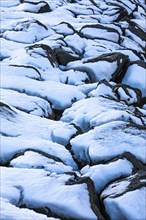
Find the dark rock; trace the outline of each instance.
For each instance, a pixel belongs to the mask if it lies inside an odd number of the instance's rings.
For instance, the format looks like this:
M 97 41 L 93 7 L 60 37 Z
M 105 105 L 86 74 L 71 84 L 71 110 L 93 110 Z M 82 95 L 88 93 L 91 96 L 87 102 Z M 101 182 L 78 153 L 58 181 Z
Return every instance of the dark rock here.
M 60 48 L 58 48 L 54 50 L 56 54 L 58 63 L 61 65 L 67 65 L 68 63 L 79 59 L 78 57 L 72 55 L 68 52 Z
M 142 97 L 140 104 L 139 102 L 139 106 L 142 108 L 145 104 L 146 106 L 146 97 L 145 97 L 143 99 Z
M 51 10 L 49 5 L 47 5 L 49 4 L 45 2 L 41 2 L 39 3 L 44 3 L 44 7 L 43 5 L 39 10 L 38 13 L 44 13 L 52 11 Z

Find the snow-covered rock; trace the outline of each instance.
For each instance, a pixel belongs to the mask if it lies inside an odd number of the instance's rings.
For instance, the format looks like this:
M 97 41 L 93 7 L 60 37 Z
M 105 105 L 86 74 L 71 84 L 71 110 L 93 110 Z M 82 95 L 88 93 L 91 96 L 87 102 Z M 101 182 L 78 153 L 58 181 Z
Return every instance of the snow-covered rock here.
M 51 114 L 53 117 L 53 113 L 51 108 L 49 102 L 45 101 L 45 100 L 38 97 L 26 95 L 25 93 L 20 93 L 16 91 L 12 90 L 8 90 L 2 89 L 0 90 L 1 96 L 1 101 L 10 105 L 11 105 L 16 108 L 27 113 L 40 116 L 43 117 L 47 117 L 47 118 L 51 117 Z
M 115 182 L 111 184 L 102 192 L 101 197 L 104 203 L 106 211 L 110 217 L 110 219 L 115 220 L 120 218 L 135 219 L 139 220 L 144 219 L 146 218 L 145 208 L 145 204 L 146 184 L 145 171 L 141 171 L 127 178 L 120 181 Z
M 46 171 L 38 169 L 32 169 L 6 168 L 2 167 L 1 172 L 2 182 L 7 183 L 2 186 L 1 198 L 6 199 L 13 204 L 13 201 L 11 197 L 11 190 L 17 190 L 17 194 L 13 195 L 14 199 L 17 198 L 17 202 L 15 202 L 16 206 L 19 203 L 31 209 L 40 208 L 46 210 L 46 214 L 52 213 L 58 216 L 65 217 L 69 219 L 92 219 L 96 220 L 98 218 L 92 209 L 90 202 L 90 196 L 88 190 L 88 186 L 85 181 L 70 185 L 68 182 L 73 181 L 73 176 L 68 174 L 58 175 L 53 174 L 51 175 Z M 6 196 L 5 192 L 7 188 L 9 190 Z
M 95 126 L 99 126 L 106 123 L 114 121 L 127 121 L 132 122 L 136 124 L 142 125 L 146 123 L 146 118 L 142 116 L 142 117 L 138 114 L 136 114 L 136 110 L 133 106 L 129 107 L 125 104 L 120 102 L 103 97 L 93 97 L 85 99 L 79 101 L 74 104 L 69 108 L 65 110 L 61 119 L 62 121 L 76 124 L 78 126 L 83 130 L 81 131 L 87 131 L 93 127 Z
M 24 19 L 23 19 L 20 21 L 14 22 L 14 24 L 11 24 L 11 26 L 2 31 L 4 32 L 3 35 L 4 38 L 9 40 L 18 42 L 23 43 L 34 43 L 39 41 L 48 36 L 53 32 L 51 31 L 49 32 L 47 27 L 43 24 L 37 20 L 33 19 L 28 20 Z
M 45 152 L 50 154 L 50 155 L 59 157 L 62 161 L 65 160 L 68 165 L 72 165 L 75 169 L 76 165 L 72 158 L 70 152 L 62 145 L 67 145 L 72 136 L 76 134 L 76 130 L 73 125 L 71 125 L 61 122 L 57 121 L 52 124 L 52 120 L 41 118 L 38 116 L 28 114 L 17 110 L 3 103 L 2 102 L 0 107 L 1 113 L 1 163 L 6 163 L 10 161 L 16 153 L 18 153 L 23 150 L 30 149 L 37 149 Z
M 60 219 L 71 220 L 142 220 L 146 219 L 145 212 L 145 169 L 146 158 L 145 153 L 146 118 L 145 49 L 146 41 L 145 4 L 144 0 L 97 0 L 1 0 L 1 25 L 0 29 L 1 45 L 0 59 L 1 63 L 1 81 L 0 85 L 1 99 L 0 105 L 1 127 L 0 137 L 1 147 L 0 163 L 1 167 L 1 178 L 0 211 L 2 220 L 39 219 L 46 220 Z
M 125 73 L 126 68 L 129 62 L 129 60 L 128 56 L 126 56 L 120 53 L 108 53 L 110 54 L 105 54 L 91 59 L 87 59 L 82 62 L 83 61 L 78 61 L 72 62 L 67 65 L 67 69 L 73 69 L 87 72 L 93 83 L 94 82 L 98 82 L 101 80 L 105 79 L 109 81 L 111 80 L 116 82 L 120 82 L 121 81 L 123 76 Z M 108 68 L 108 72 L 107 70 Z
M 146 70 L 145 72 L 146 64 L 144 62 L 140 61 L 138 61 L 131 63 L 131 64 L 128 68 L 126 73 L 122 81 L 123 84 L 126 84 L 131 86 L 135 88 L 137 88 L 141 90 L 143 98 L 144 97 L 146 97 L 146 86 L 145 82 L 146 76 Z
M 96 127 L 93 129 L 84 134 L 79 135 L 71 140 L 72 151 L 74 152 L 74 155 L 76 159 L 80 162 L 84 164 L 99 164 L 99 163 L 108 161 L 119 155 L 123 154 L 125 152 L 129 152 L 131 153 L 141 161 L 146 164 L 145 145 L 145 126 L 140 127 L 126 122 L 121 121 L 117 120 L 119 121 L 115 121 L 109 122 L 100 126 Z

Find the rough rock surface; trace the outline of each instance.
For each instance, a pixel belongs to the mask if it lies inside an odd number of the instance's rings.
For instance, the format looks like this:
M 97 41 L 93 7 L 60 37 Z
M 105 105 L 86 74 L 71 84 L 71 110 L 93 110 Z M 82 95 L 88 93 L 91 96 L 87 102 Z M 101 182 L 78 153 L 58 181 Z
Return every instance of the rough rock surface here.
M 0 86 L 1 100 L 0 104 L 1 128 L 0 135 L 1 149 L 0 162 L 1 168 L 0 191 L 0 220 L 53 220 L 57 219 L 68 220 L 146 220 L 146 192 L 146 81 L 145 60 L 146 33 L 145 12 L 146 8 L 144 0 L 53 0 L 1 0 L 1 51 L 0 55 L 1 67 L 1 81 Z

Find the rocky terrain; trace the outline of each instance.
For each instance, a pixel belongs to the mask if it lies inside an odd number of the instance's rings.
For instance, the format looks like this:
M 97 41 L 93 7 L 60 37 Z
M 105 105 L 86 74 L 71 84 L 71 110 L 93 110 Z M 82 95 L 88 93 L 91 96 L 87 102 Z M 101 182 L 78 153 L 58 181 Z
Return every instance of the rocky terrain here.
M 146 123 L 146 68 L 145 61 L 146 23 L 145 4 L 144 0 L 44 0 L 1 0 L 1 100 L 0 104 L 1 124 L 1 154 L 0 158 L 1 168 L 1 193 L 0 212 L 1 220 L 51 220 L 55 219 L 68 220 L 146 220 Z

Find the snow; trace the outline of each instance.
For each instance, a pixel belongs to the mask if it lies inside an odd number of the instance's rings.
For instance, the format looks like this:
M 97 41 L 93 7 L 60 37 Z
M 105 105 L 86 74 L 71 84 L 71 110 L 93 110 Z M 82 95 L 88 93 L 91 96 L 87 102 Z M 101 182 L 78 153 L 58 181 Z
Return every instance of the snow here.
M 5 103 L 7 103 L 20 110 L 26 112 L 30 114 L 46 117 L 47 117 L 52 114 L 52 111 L 49 102 L 45 101 L 45 100 L 38 97 L 33 96 L 29 96 L 24 93 L 19 93 L 19 92 L 7 89 L 1 89 L 0 91 L 1 97 L 1 101 Z
M 30 149 L 38 150 L 53 156 L 57 157 L 61 160 L 67 165 L 73 167 L 73 169 L 77 169 L 77 166 L 72 158 L 71 154 L 66 150 L 64 146 L 60 145 L 49 140 L 44 140 L 40 138 L 37 138 L 28 136 L 24 136 L 20 135 L 22 136 L 13 136 L 9 137 L 1 136 L 1 156 L 0 160 L 2 164 L 8 162 L 18 153 L 25 150 Z
M 53 220 L 57 219 L 59 220 L 59 218 L 56 218 L 48 217 L 45 215 L 37 213 L 35 211 L 27 209 L 28 208 L 20 208 L 8 202 L 7 199 L 3 199 L 0 201 L 1 205 L 1 219 L 6 220 L 18 220 L 22 219 L 22 215 L 24 219 L 31 220 L 37 219 L 44 220 Z
M 68 175 L 63 174 L 63 175 L 48 176 L 46 171 L 32 169 L 4 168 L 4 166 L 1 170 L 2 182 L 7 183 L 1 187 L 10 187 L 15 188 L 17 185 L 23 189 L 23 196 L 22 200 L 27 206 L 31 208 L 44 207 L 48 207 L 54 213 L 70 218 L 83 219 L 87 219 L 91 218 L 93 219 L 97 219 L 95 215 L 90 206 L 89 196 L 86 184 L 64 185 L 71 177 Z
M 74 33 L 74 32 L 71 28 L 70 29 L 66 23 L 62 23 L 58 24 L 58 25 L 53 27 L 53 30 L 55 30 L 55 32 L 59 33 L 59 34 L 70 35 Z
M 7 0 L 2 0 L 1 2 L 1 6 L 4 7 L 11 7 L 16 6 L 21 2 L 19 0 L 15 0 L 11 1 L 12 0 L 5 1 Z
M 1 141 L 1 162 L 7 162 L 17 153 L 22 150 L 29 149 L 38 149 L 46 152 L 52 155 L 57 156 L 62 159 L 66 163 L 76 168 L 76 164 L 75 164 L 69 151 L 63 146 L 68 144 L 71 137 L 76 133 L 76 129 L 71 125 L 61 122 L 54 121 L 47 119 L 32 115 L 13 109 L 14 112 L 8 111 L 4 108 L 1 114 L 1 134 L 2 132 Z M 60 137 L 59 128 L 62 132 Z
M 5 89 L 10 89 L 15 90 L 22 93 L 24 90 L 26 94 L 29 95 L 33 96 L 37 96 L 46 100 L 52 103 L 52 108 L 63 110 L 66 108 L 71 106 L 74 101 L 79 100 L 85 98 L 85 95 L 76 87 L 72 85 L 61 84 L 61 83 L 50 81 L 37 81 L 33 79 L 28 78 L 28 77 L 9 75 L 11 73 L 7 72 L 6 73 L 6 68 L 5 70 L 1 75 L 2 80 L 1 81 L 1 87 Z M 57 95 L 60 94 L 60 96 Z
M 134 64 L 130 66 L 127 71 L 124 78 L 123 77 L 122 83 L 126 84 L 139 89 L 142 91 L 142 96 L 145 97 L 146 95 L 146 73 L 145 68 L 142 67 L 137 64 Z
M 116 220 L 122 217 L 128 219 L 134 219 L 139 220 L 146 219 L 145 204 L 145 197 L 146 191 L 144 187 L 143 188 L 132 191 L 127 193 L 120 197 L 116 198 L 112 200 L 111 198 L 107 198 L 104 203 L 106 208 L 106 210 L 112 220 Z
M 122 37 L 122 41 L 121 46 L 123 46 L 125 48 L 129 49 L 134 50 L 140 53 L 142 52 L 142 48 L 138 45 L 138 43 L 131 39 L 127 37 L 123 36 Z
M 40 2 L 37 4 L 31 4 L 31 2 L 29 3 L 25 2 L 27 3 L 23 3 L 16 8 L 16 10 L 20 11 L 18 10 L 23 11 L 37 13 L 38 12 L 40 8 L 45 6 L 45 2 Z
M 103 29 L 99 27 L 100 28 L 96 28 L 95 26 L 95 28 L 91 26 L 92 27 L 87 27 L 85 26 L 82 30 L 81 28 L 81 33 L 86 37 L 90 39 L 96 39 L 94 38 L 101 39 L 99 38 L 104 39 L 108 40 L 106 39 L 110 40 L 108 41 L 118 42 L 119 38 L 119 37 L 118 33 L 114 32 L 112 32 L 108 31 L 108 26 L 106 30 L 106 28 L 103 28 Z M 93 34 L 90 34 L 91 33 Z
M 99 163 L 103 161 L 108 161 L 119 155 L 120 155 L 125 152 L 130 152 L 134 155 L 141 161 L 144 163 L 146 162 L 145 151 L 145 131 L 139 130 L 135 127 L 125 122 L 119 121 L 116 122 L 114 121 L 102 125 L 91 130 L 84 134 L 80 135 L 79 135 L 71 140 L 71 145 L 76 159 L 86 164 L 90 161 L 95 164 L 95 163 Z
M 29 1 L 11 0 L 1 0 L 1 84 L 0 88 L 1 98 L 0 108 L 1 120 L 1 153 L 0 157 L 1 169 L 1 204 L 0 211 L 2 220 L 32 220 L 40 219 L 45 220 L 61 219 L 92 220 L 108 218 L 112 220 L 122 219 L 133 220 L 146 220 L 145 205 L 145 187 L 144 171 L 143 169 L 146 162 L 145 147 L 146 106 L 145 101 L 146 94 L 145 83 L 146 79 L 145 66 L 144 36 L 145 32 L 145 7 L 144 0 L 130 0 L 124 1 L 106 0 L 102 1 L 78 0 L 48 0 L 44 1 L 38 0 Z M 64 56 L 60 58 L 61 51 L 64 51 Z M 142 179 L 138 177 L 143 173 Z
M 139 37 L 128 30 L 126 30 L 126 36 L 130 37 L 131 39 L 137 42 L 140 46 L 145 47 L 146 46 L 145 42 L 140 39 L 142 38 L 139 38 Z
M 129 107 L 123 103 L 118 103 L 112 100 L 106 99 L 108 98 L 98 97 L 92 97 L 90 98 L 84 99 L 77 102 L 72 105 L 72 107 L 65 110 L 61 119 L 61 120 L 65 122 L 74 123 L 78 126 L 84 131 L 88 131 L 91 127 L 100 125 L 105 124 L 111 121 L 131 121 L 131 119 L 134 123 L 142 125 L 141 119 L 137 117 L 131 113 L 135 111 L 133 107 Z M 93 94 L 95 93 L 91 93 L 89 94 Z
M 46 157 L 38 153 L 31 151 L 26 151 L 24 154 L 24 155 L 18 157 L 12 160 L 11 159 L 10 165 L 14 167 L 21 168 L 42 168 L 46 170 L 46 171 L 50 171 L 50 173 L 55 173 L 59 174 L 67 172 L 71 172 L 73 170 L 71 166 L 67 166 L 64 164 L 60 162 L 58 162 L 52 159 Z
M 81 169 L 81 174 L 84 176 L 88 176 L 93 180 L 97 193 L 99 193 L 103 190 L 106 185 L 112 181 L 121 177 L 127 176 L 131 174 L 133 169 L 133 167 L 131 163 L 125 159 L 120 159 L 116 161 L 106 164 L 95 165 L 91 167 L 88 166 L 88 165 Z
M 43 39 L 44 38 L 49 36 L 52 32 L 49 33 L 47 29 L 43 26 L 39 24 L 37 20 L 33 19 L 29 20 L 24 19 L 20 20 L 19 21 L 19 22 L 12 24 L 12 30 L 6 30 L 3 35 L 3 36 L 5 39 L 17 42 L 24 43 L 34 43 L 38 41 Z
M 117 63 L 116 61 L 111 63 L 106 61 L 99 61 L 94 63 L 94 62 L 83 63 L 80 61 L 73 61 L 75 62 L 71 62 L 67 65 L 67 69 L 72 69 L 72 68 L 76 70 L 83 71 L 87 72 L 89 75 L 93 83 L 94 82 L 98 82 L 103 79 L 105 79 L 109 81 L 112 77 L 112 75 L 115 71 L 117 68 Z M 108 73 L 107 71 L 108 68 Z
M 64 41 L 65 39 L 65 41 L 68 45 L 69 46 L 79 54 L 82 54 L 85 47 L 85 44 L 83 40 L 81 40 L 83 39 L 78 36 L 80 35 L 77 35 L 76 33 L 70 36 L 65 37 Z
M 109 96 L 115 98 L 115 96 L 112 90 L 113 89 L 108 86 L 104 84 L 99 84 L 96 89 L 92 90 L 89 94 L 89 96 L 94 97 L 105 96 Z
M 84 94 L 88 95 L 92 90 L 96 89 L 98 83 L 91 83 L 87 84 L 79 85 L 78 87 Z
M 139 57 L 131 50 L 126 49 L 128 50 L 124 49 L 121 49 L 123 50 L 116 50 L 116 52 L 119 52 L 123 54 L 128 56 L 130 60 L 131 61 L 135 61 L 139 60 Z
M 83 82 L 87 81 L 85 80 L 89 81 L 89 77 L 88 77 L 87 73 L 79 71 L 69 70 L 70 71 L 65 71 L 61 76 L 60 74 L 61 81 L 62 83 L 66 83 L 70 85 L 74 85 L 76 86 L 83 85 L 87 85 Z M 83 93 L 85 93 L 84 90 Z
M 129 89 L 127 88 L 129 94 L 125 94 L 127 93 L 123 90 L 125 89 L 119 88 L 118 91 L 118 95 L 120 96 L 120 100 L 122 101 L 126 101 L 129 105 L 130 104 L 137 102 L 137 100 L 136 93 L 131 89 Z
M 104 204 L 106 209 L 106 211 L 110 217 L 110 219 L 115 220 L 121 218 L 132 219 L 136 219 L 140 220 L 146 218 L 145 206 L 145 202 L 146 188 L 142 186 L 136 189 L 128 190 L 127 191 L 131 179 L 136 175 L 133 175 L 119 182 L 118 181 L 114 183 L 109 185 L 102 193 L 101 196 L 103 199 Z M 123 192 L 126 190 L 127 190 L 124 194 Z

